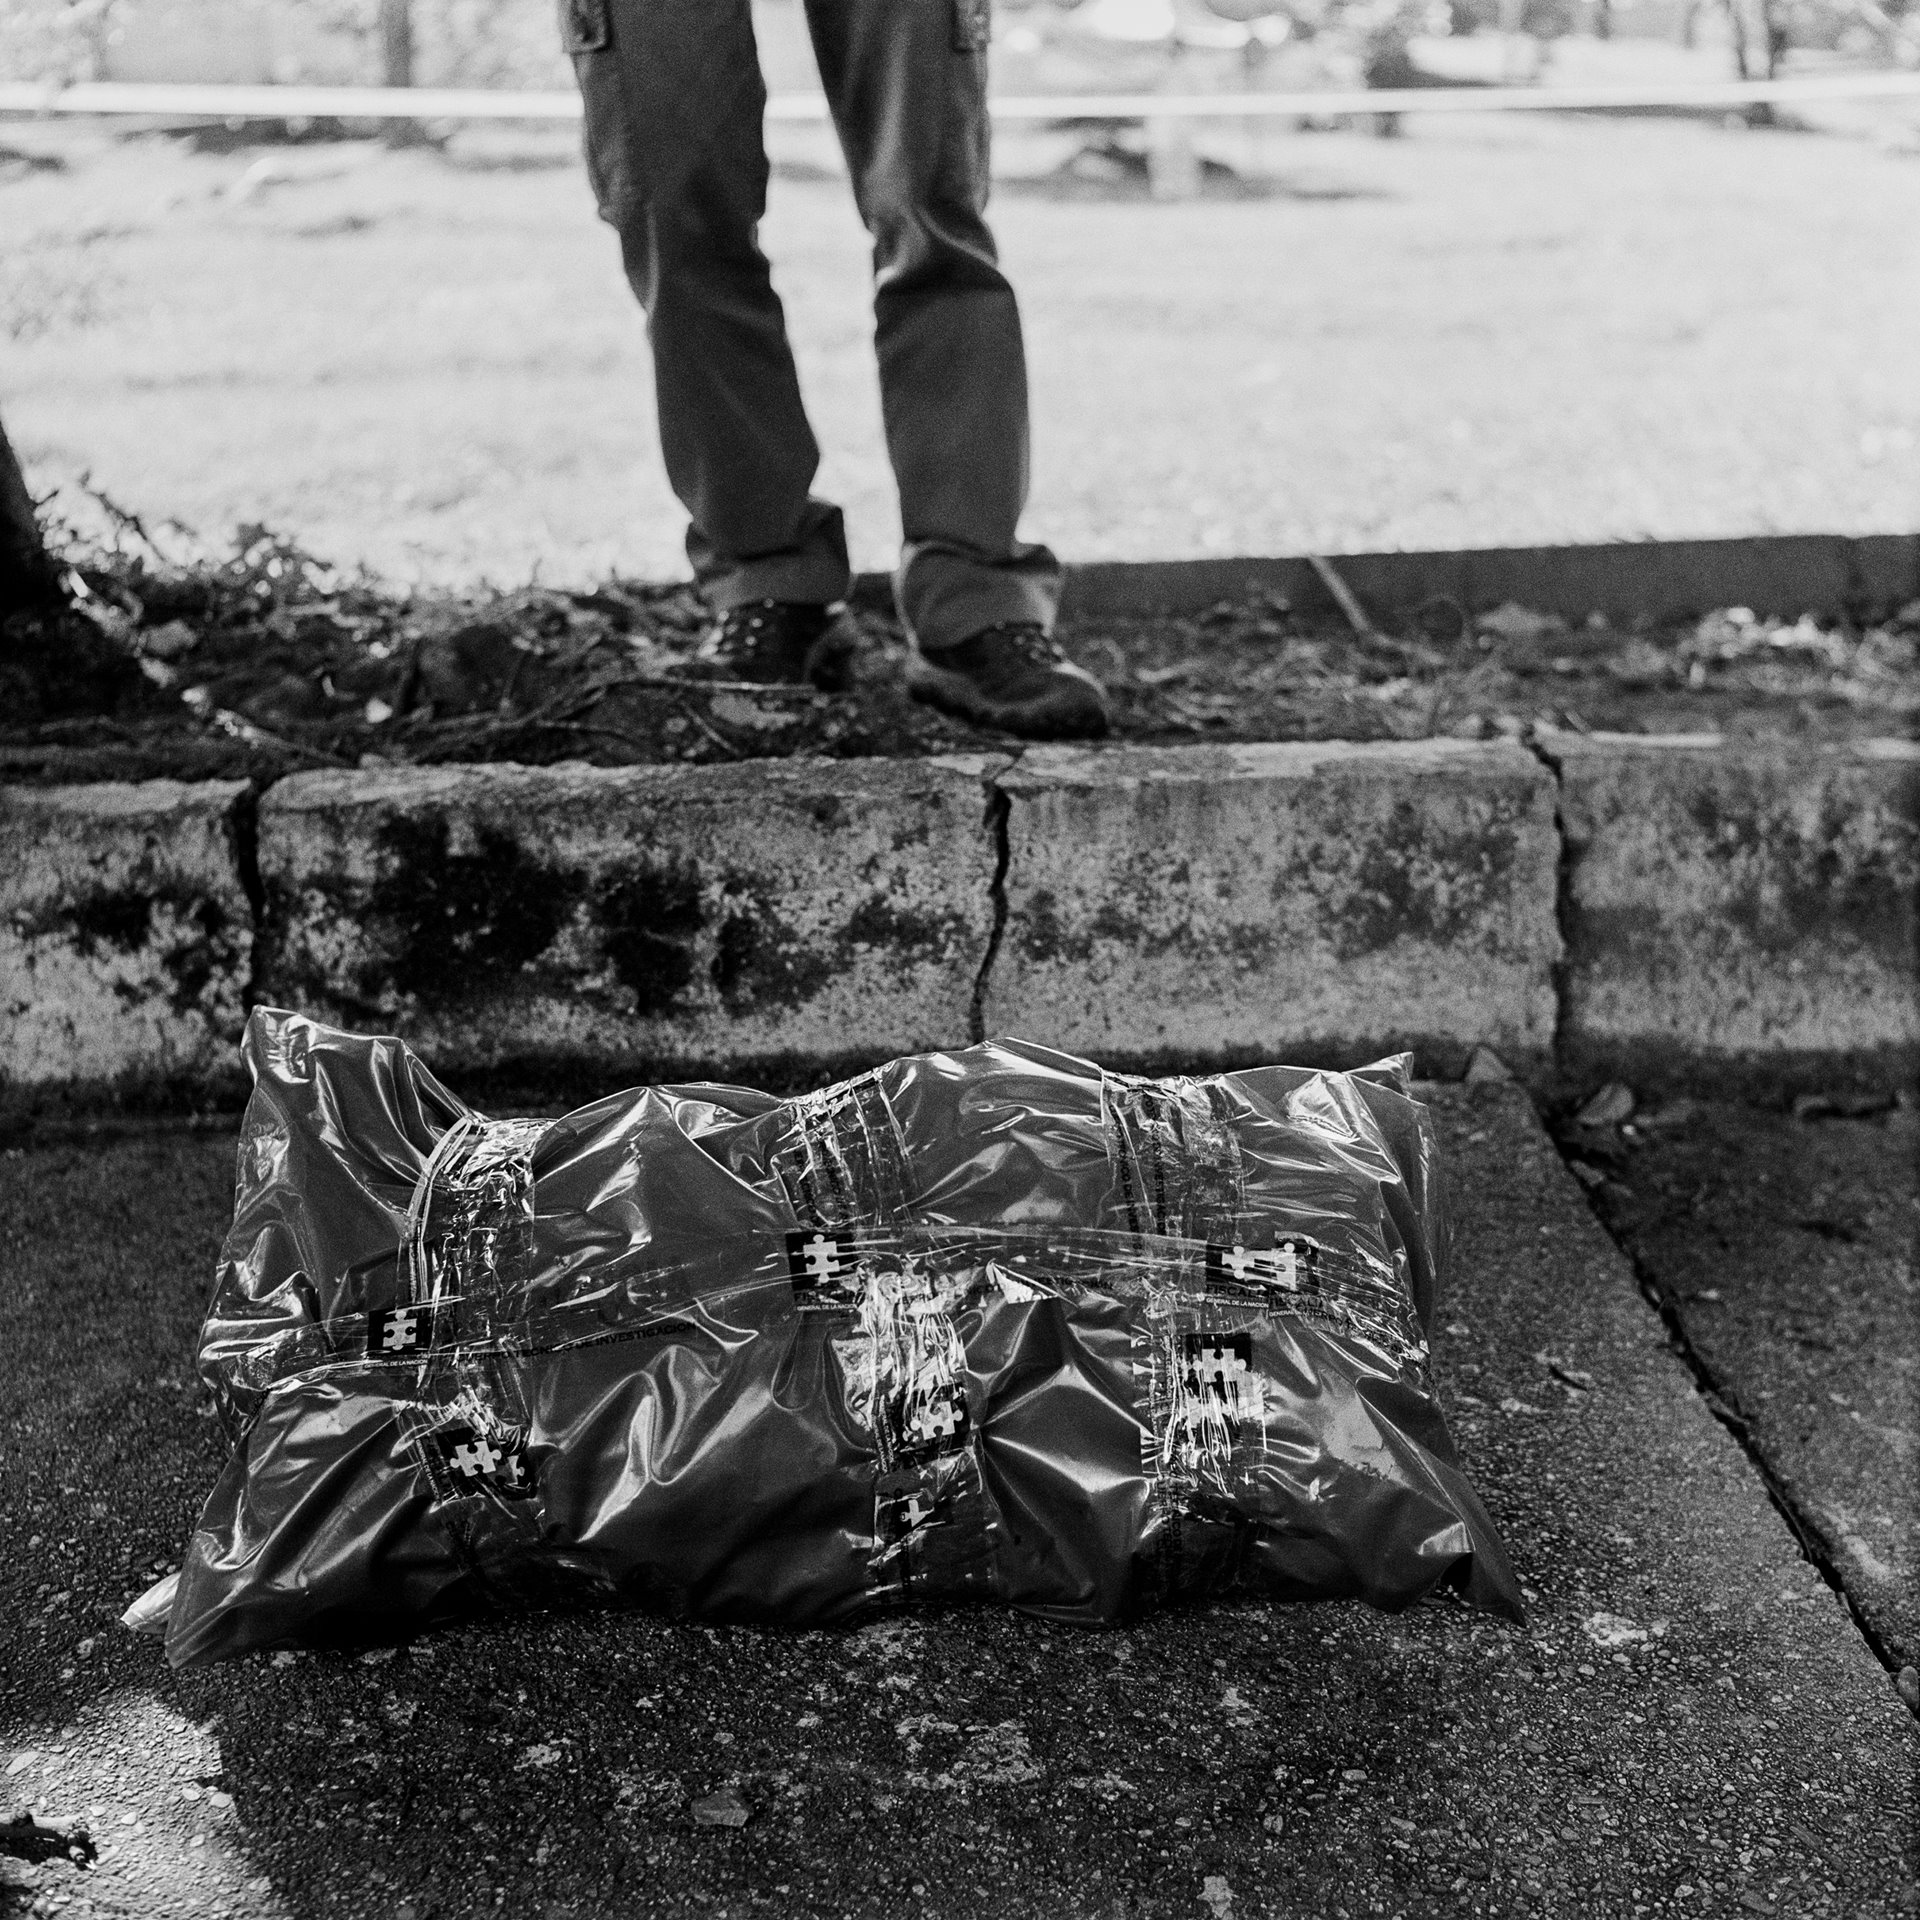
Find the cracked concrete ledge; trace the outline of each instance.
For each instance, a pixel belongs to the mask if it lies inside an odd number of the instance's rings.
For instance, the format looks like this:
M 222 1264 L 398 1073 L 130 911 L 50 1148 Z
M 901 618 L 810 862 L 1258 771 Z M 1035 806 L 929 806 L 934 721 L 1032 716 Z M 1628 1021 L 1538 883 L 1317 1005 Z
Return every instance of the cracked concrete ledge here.
M 289 1004 L 348 1026 L 401 1030 L 440 1068 L 525 1088 L 705 1071 L 792 1084 L 910 1050 L 1018 1030 L 1126 1067 L 1286 1058 L 1337 1064 L 1411 1044 L 1425 1073 L 1447 1077 L 1484 1043 L 1528 1079 L 1888 1080 L 1919 1065 L 1920 748 L 1900 741 L 1792 748 L 1717 740 L 1552 734 L 1531 743 L 1450 741 L 1083 749 L 893 761 L 770 761 L 701 768 L 449 767 L 297 775 L 255 796 L 231 781 L 0 790 L 0 1106 L 202 1103 L 237 1091 L 234 1044 L 248 1004 Z
M 961 1042 L 993 922 L 993 836 L 984 821 L 991 781 L 1008 760 L 983 756 L 870 762 L 773 761 L 706 768 L 469 767 L 294 776 L 269 790 L 260 807 L 259 860 L 268 913 L 260 993 L 335 1022 L 396 1029 L 446 1066 L 535 1073 L 575 1065 L 610 1074 L 762 1063 L 804 1068 Z
M 1557 840 L 1552 776 L 1518 745 L 1441 741 L 1032 751 L 998 783 L 1009 798 L 1006 933 L 983 1005 L 988 1028 L 1030 1034 L 1109 1062 L 1344 1061 L 1410 1045 L 1428 1074 L 1457 1075 L 1475 1044 L 1490 1044 L 1518 1069 L 1544 1063 L 1553 1044 Z
M 246 783 L 158 781 L 42 790 L 0 787 L 0 1099 L 12 1089 L 70 1085 L 104 1087 L 135 1081 L 151 1094 L 193 1097 L 240 1082 L 232 1045 L 244 1016 L 256 935 L 255 912 L 242 879 Z
M 1535 747 L 1559 775 L 1564 851 L 1560 922 L 1568 945 L 1558 1046 L 1561 1068 L 1575 1078 L 1600 1070 L 1644 1086 L 1670 1082 L 1712 1063 L 1720 1082 L 1775 1089 L 1812 1077 L 1886 1083 L 1920 1069 L 1920 744 L 1890 740 L 1795 747 L 1714 737 L 1540 734 Z

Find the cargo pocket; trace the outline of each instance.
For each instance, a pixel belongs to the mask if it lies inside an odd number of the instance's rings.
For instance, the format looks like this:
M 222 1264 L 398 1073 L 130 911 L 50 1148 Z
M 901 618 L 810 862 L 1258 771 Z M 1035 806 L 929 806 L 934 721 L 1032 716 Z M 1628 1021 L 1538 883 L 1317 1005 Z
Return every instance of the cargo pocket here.
M 610 44 L 609 0 L 557 0 L 564 51 L 570 55 L 601 51 Z
M 991 0 L 953 0 L 954 12 L 953 46 L 956 51 L 984 54 L 989 48 L 991 36 Z
M 582 149 L 589 181 L 601 217 L 618 228 L 631 199 L 630 184 L 631 167 L 627 149 L 629 129 L 617 54 L 613 49 L 612 0 L 556 0 L 563 46 L 574 68 L 583 103 Z

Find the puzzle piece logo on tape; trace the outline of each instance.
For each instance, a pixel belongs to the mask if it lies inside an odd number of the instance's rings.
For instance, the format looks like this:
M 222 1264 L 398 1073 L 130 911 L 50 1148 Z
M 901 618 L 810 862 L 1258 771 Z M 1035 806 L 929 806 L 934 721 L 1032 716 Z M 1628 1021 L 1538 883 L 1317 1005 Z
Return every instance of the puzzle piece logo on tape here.
M 368 1317 L 367 1353 L 374 1358 L 405 1358 L 424 1353 L 431 1347 L 433 1336 L 433 1312 L 429 1306 L 401 1306 L 371 1312 Z
M 968 1411 L 963 1391 L 954 1385 L 939 1389 L 905 1409 L 901 1427 L 903 1438 L 908 1445 L 946 1450 L 965 1440 L 968 1432 Z
M 789 1269 L 796 1293 L 810 1292 L 852 1280 L 857 1270 L 858 1252 L 850 1242 L 817 1230 L 787 1232 L 786 1245 Z
M 927 1528 L 951 1525 L 955 1518 L 954 1503 L 951 1491 L 938 1492 L 926 1484 L 879 1492 L 876 1502 L 876 1536 L 882 1546 L 896 1546 Z
M 478 1490 L 483 1487 L 512 1495 L 531 1491 L 531 1485 L 524 1445 L 519 1439 L 500 1433 L 482 1434 L 467 1426 L 445 1428 L 436 1437 L 442 1458 L 455 1484 L 465 1490 Z
M 1317 1266 L 1317 1249 L 1305 1242 L 1287 1238 L 1271 1249 L 1251 1249 L 1239 1244 L 1228 1246 L 1209 1244 L 1206 1255 L 1208 1279 L 1243 1286 L 1294 1289 L 1313 1276 Z
M 1214 1397 L 1230 1410 L 1249 1410 L 1257 1404 L 1259 1384 L 1253 1368 L 1252 1335 L 1246 1332 L 1227 1334 L 1188 1333 L 1184 1338 L 1185 1384 L 1189 1395 Z

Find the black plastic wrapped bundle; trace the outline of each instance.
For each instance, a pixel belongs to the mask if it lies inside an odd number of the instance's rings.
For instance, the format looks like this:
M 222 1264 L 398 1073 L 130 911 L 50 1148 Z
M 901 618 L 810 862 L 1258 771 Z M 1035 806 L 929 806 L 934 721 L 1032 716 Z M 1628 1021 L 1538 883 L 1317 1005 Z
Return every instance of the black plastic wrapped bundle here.
M 234 1444 L 172 1588 L 135 1607 L 180 1666 L 280 1643 L 392 1638 L 469 1608 L 643 1602 L 715 1620 L 842 1621 L 896 1606 L 992 1599 L 1058 1619 L 1107 1623 L 1175 1598 L 1254 1589 L 1285 1600 L 1353 1596 L 1396 1610 L 1441 1587 L 1517 1619 L 1520 1601 L 1495 1531 L 1459 1468 L 1433 1392 L 1426 1341 L 1448 1249 L 1432 1129 L 1399 1057 L 1350 1074 L 1270 1067 L 1200 1079 L 1136 1079 L 1016 1040 L 909 1058 L 797 1100 L 712 1085 L 636 1089 L 551 1120 L 488 1120 L 450 1094 L 403 1045 L 260 1010 L 245 1037 L 256 1086 L 241 1136 L 237 1203 L 199 1356 Z

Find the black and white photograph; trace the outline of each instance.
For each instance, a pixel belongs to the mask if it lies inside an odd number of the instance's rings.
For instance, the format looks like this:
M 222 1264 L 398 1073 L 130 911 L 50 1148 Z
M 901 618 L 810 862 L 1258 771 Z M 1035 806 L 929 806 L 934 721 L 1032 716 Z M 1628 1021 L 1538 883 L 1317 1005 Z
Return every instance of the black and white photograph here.
M 1920 0 L 0 0 L 0 1920 L 1920 1920 Z

